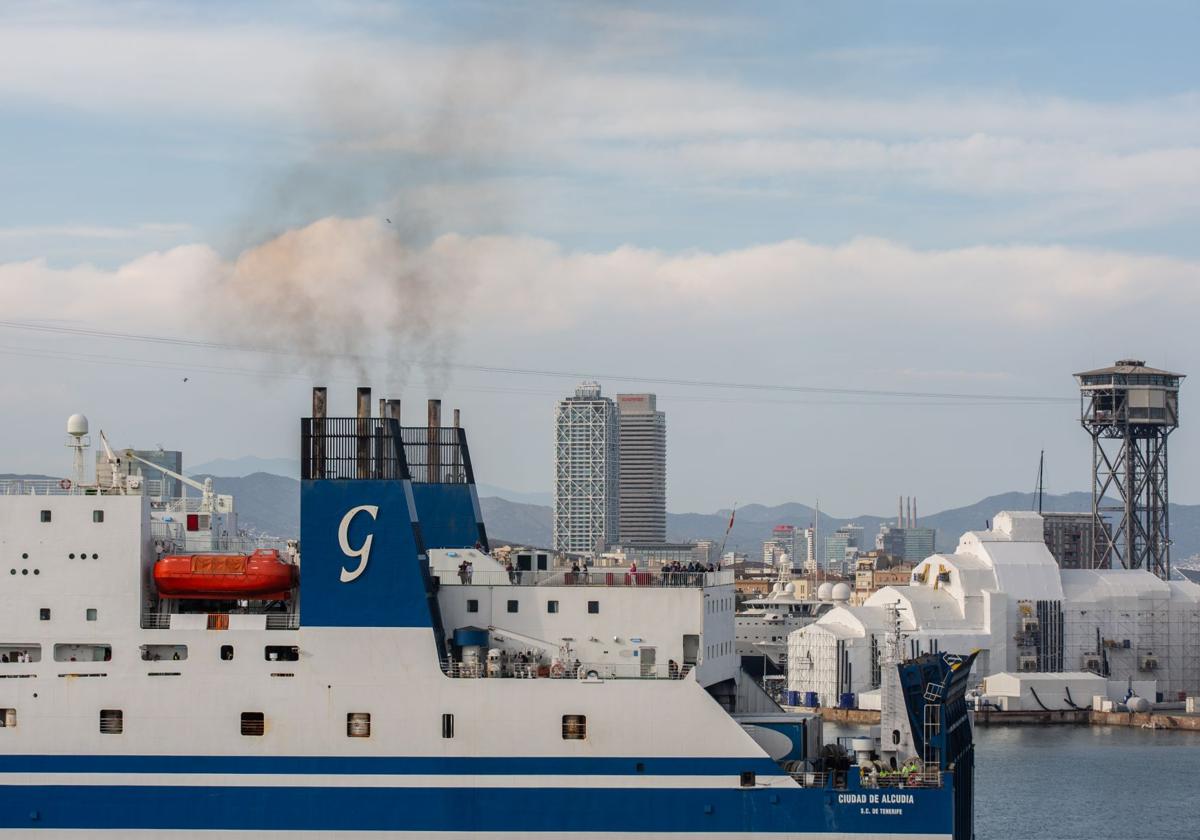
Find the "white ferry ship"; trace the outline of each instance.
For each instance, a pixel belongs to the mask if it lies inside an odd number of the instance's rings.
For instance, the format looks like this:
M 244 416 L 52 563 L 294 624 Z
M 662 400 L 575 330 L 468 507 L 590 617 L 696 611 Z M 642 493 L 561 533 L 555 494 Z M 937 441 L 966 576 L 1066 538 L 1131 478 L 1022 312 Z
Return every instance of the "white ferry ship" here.
M 973 746 L 962 692 L 971 661 L 941 654 L 885 668 L 883 735 L 822 746 L 819 717 L 783 713 L 739 670 L 734 639 L 732 574 L 723 570 L 674 582 L 644 573 L 509 572 L 490 559 L 464 430 L 442 427 L 432 408 L 428 426 L 403 427 L 393 402 L 374 418 L 361 388 L 358 417 L 326 417 L 324 388 L 314 390 L 314 416 L 301 420 L 302 518 L 299 552 L 240 550 L 223 527 L 217 544 L 200 551 L 185 532 L 201 529 L 203 510 L 154 505 L 127 477 L 0 497 L 0 836 L 171 836 L 646 837 L 971 838 Z M 172 509 L 185 514 L 184 534 L 162 528 Z M 210 512 L 232 514 L 232 503 L 209 497 Z

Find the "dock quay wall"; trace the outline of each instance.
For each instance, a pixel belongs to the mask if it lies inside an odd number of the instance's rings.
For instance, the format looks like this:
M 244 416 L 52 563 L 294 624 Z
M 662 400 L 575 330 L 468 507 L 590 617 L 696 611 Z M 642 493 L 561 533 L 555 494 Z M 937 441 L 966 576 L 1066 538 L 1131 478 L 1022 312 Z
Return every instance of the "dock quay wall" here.
M 1200 714 L 1177 714 L 1161 712 L 1134 713 L 1130 712 L 1105 712 L 1086 709 L 1074 710 L 1031 710 L 1011 711 L 987 710 L 974 713 L 974 724 L 979 726 L 1038 725 L 1069 725 L 1122 726 L 1135 728 L 1185 730 L 1200 732 Z M 833 723 L 867 725 L 877 725 L 880 721 L 880 711 L 830 707 L 784 707 L 790 711 L 816 712 L 825 721 Z

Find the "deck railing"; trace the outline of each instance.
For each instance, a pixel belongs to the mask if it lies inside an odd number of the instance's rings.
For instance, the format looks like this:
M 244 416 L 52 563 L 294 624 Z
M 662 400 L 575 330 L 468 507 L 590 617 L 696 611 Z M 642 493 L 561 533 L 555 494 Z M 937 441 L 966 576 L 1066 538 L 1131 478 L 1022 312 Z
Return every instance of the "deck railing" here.
M 199 629 L 222 630 L 235 629 L 299 630 L 299 612 L 271 612 L 264 613 L 143 613 L 141 617 L 141 629 Z
M 871 771 L 861 768 L 860 785 L 865 788 L 926 788 L 942 786 L 942 776 L 940 768 L 936 765 L 928 765 L 922 768 L 878 771 Z
M 701 588 L 734 583 L 734 574 L 731 569 L 711 572 L 684 572 L 640 571 L 633 575 L 627 569 L 613 568 L 593 568 L 586 571 L 575 572 L 568 570 L 515 571 L 493 570 L 466 572 L 440 570 L 433 572 L 443 586 L 462 585 L 503 586 L 573 586 L 645 588 L 678 587 Z
M 301 477 L 305 479 L 400 479 L 423 483 L 475 483 L 464 429 L 454 427 L 407 427 L 390 418 L 327 417 L 302 419 L 302 444 Z
M 494 663 L 478 662 L 442 661 L 442 671 L 452 678 L 535 679 L 540 678 L 586 680 L 642 679 L 647 680 L 680 680 L 686 678 L 695 666 L 689 664 L 681 665 L 670 663 L 643 666 L 639 663 L 585 663 L 564 665 L 560 668 L 551 667 L 548 662 L 515 662 L 511 659 L 498 666 Z

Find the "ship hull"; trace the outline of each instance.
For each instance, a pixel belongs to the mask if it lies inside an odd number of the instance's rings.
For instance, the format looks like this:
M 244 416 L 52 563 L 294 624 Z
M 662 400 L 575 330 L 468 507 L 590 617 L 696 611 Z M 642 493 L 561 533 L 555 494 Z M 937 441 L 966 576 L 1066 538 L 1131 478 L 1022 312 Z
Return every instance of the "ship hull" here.
M 585 776 L 481 774 L 354 775 L 321 773 L 232 775 L 211 773 L 145 774 L 21 774 L 25 783 L 0 785 L 0 834 L 24 835 L 34 829 L 55 832 L 141 831 L 184 836 L 191 832 L 334 832 L 456 837 L 543 835 L 646 836 L 837 838 L 847 837 L 950 838 L 953 807 L 949 789 L 878 790 L 780 787 L 730 788 L 728 777 Z

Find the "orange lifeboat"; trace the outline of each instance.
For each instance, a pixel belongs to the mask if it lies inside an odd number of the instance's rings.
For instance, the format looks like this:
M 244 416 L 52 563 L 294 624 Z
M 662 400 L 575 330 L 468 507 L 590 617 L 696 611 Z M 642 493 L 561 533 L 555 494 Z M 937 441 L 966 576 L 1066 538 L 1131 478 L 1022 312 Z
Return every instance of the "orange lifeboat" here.
M 163 598 L 226 600 L 287 600 L 297 579 L 297 567 L 284 561 L 276 549 L 259 549 L 250 554 L 206 554 L 165 556 L 154 564 L 153 575 L 159 593 Z

